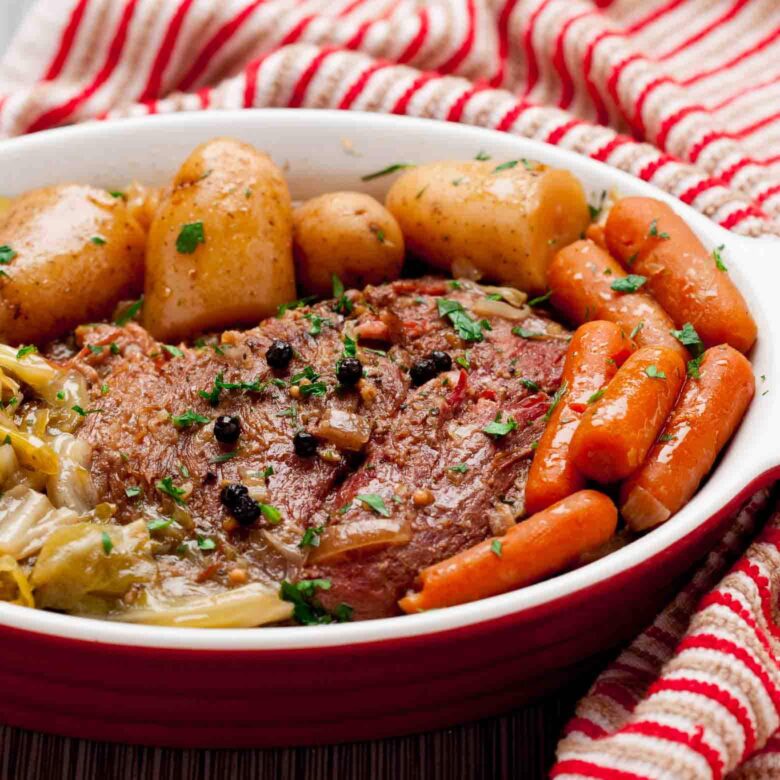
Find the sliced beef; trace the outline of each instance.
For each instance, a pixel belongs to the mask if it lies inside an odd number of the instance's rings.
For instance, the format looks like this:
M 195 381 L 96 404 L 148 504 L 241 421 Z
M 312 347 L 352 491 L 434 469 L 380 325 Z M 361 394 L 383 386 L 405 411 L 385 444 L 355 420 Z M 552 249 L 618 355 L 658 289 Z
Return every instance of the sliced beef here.
M 240 566 L 251 580 L 329 578 L 332 585 L 318 595 L 329 610 L 348 603 L 358 619 L 396 614 L 397 600 L 413 583 L 420 569 L 486 537 L 521 515 L 525 475 L 551 394 L 557 389 L 567 341 L 565 330 L 539 314 L 522 320 L 481 312 L 486 295 L 474 285 L 456 286 L 431 278 L 398 282 L 349 293 L 349 303 L 337 313 L 333 301 L 293 309 L 246 332 L 226 332 L 212 345 L 169 347 L 156 343 L 139 325 L 84 327 L 77 334 L 82 349 L 69 361 L 88 377 L 92 408 L 79 434 L 93 444 L 93 477 L 102 499 L 114 505 L 118 522 L 163 515 L 176 517 L 177 535 L 155 534 L 162 589 L 181 596 L 193 579 L 223 588 L 233 583 L 230 570 Z M 407 530 L 408 542 L 307 565 L 300 541 L 305 529 L 352 524 L 378 515 L 356 495 L 379 495 L 391 516 Z M 276 526 L 263 517 L 252 529 L 241 528 L 219 500 L 223 485 L 234 482 L 249 483 L 254 499 L 278 509 L 283 520 Z M 464 342 L 437 308 L 441 298 L 459 302 L 472 318 L 488 320 L 482 342 Z M 340 387 L 335 374 L 352 336 L 359 337 L 364 376 L 355 387 Z M 410 384 L 409 369 L 435 349 L 449 353 L 453 367 L 418 387 Z M 237 445 L 223 446 L 214 438 L 213 421 L 218 415 L 238 415 L 242 432 Z M 287 369 L 269 369 L 264 355 L 275 338 L 289 342 L 295 354 Z M 304 458 L 294 453 L 293 436 L 301 429 L 321 437 L 316 455 Z M 364 446 L 328 435 L 329 426 L 346 421 L 356 427 Z M 482 431 L 496 417 L 515 420 L 516 428 L 503 437 L 491 437 Z M 176 427 L 171 419 L 191 411 L 211 421 Z M 217 377 L 233 387 L 219 391 Z

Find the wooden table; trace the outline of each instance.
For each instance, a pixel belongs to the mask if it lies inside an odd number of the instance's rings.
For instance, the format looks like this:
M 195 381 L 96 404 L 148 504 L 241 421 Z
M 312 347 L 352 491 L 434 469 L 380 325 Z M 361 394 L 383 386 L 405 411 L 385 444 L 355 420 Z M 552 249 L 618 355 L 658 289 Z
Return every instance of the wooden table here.
M 553 760 L 558 734 L 590 682 L 587 678 L 551 697 L 501 717 L 480 721 L 444 731 L 380 741 L 313 748 L 245 751 L 171 750 L 107 744 L 44 735 L 0 726 L 0 779 L 5 780 L 86 780 L 90 778 L 132 780 L 236 780 L 240 778 L 284 780 L 403 780 L 408 777 L 435 780 L 499 778 L 544 778 Z

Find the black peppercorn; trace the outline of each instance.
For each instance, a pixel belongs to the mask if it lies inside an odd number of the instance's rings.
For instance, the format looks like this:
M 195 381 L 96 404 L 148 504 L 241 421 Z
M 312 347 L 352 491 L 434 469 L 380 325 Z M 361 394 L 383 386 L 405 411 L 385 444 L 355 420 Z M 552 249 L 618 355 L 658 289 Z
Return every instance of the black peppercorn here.
M 287 367 L 293 356 L 293 350 L 291 345 L 287 341 L 277 339 L 272 342 L 266 353 L 266 361 L 269 367 L 277 369 L 281 369 Z
M 348 357 L 339 361 L 337 368 L 337 379 L 343 385 L 355 385 L 361 379 L 363 372 L 363 366 L 359 359 L 352 357 Z
M 223 415 L 217 418 L 214 427 L 214 436 L 220 443 L 229 444 L 235 443 L 239 438 L 241 431 L 240 419 L 236 416 Z
M 413 385 L 418 386 L 424 384 L 435 377 L 438 373 L 434 361 L 430 358 L 423 358 L 416 361 L 410 369 L 409 374 Z
M 317 440 L 315 436 L 305 431 L 300 431 L 295 434 L 293 440 L 294 448 L 297 455 L 303 457 L 307 457 L 315 454 L 317 447 Z
M 232 510 L 243 497 L 248 497 L 248 490 L 246 486 L 240 483 L 232 483 L 225 486 L 220 493 L 220 500 L 228 509 Z
M 452 361 L 451 356 L 446 352 L 437 350 L 430 353 L 428 357 L 434 362 L 437 372 L 442 372 L 449 371 L 452 367 Z
M 235 506 L 230 509 L 231 513 L 241 526 L 250 526 L 256 522 L 260 516 L 261 510 L 257 502 L 247 495 L 242 495 L 237 502 Z

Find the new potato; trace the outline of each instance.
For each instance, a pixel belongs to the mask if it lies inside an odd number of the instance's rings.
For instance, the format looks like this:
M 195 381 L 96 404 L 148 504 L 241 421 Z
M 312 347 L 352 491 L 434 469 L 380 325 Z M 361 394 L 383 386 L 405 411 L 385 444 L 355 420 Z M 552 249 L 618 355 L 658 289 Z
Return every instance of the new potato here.
M 119 299 L 137 296 L 142 287 L 145 234 L 122 198 L 115 198 L 103 190 L 76 184 L 64 184 L 30 191 L 14 199 L 0 219 L 0 246 L 9 247 L 3 258 L 11 260 L 0 267 L 0 340 L 7 343 L 40 342 L 59 336 L 81 323 L 99 320 L 109 316 Z
M 176 339 L 203 330 L 220 328 L 238 323 L 254 323 L 275 313 L 278 305 L 296 298 L 292 252 L 292 212 L 290 195 L 281 172 L 269 157 L 245 143 L 229 138 L 218 138 L 198 146 L 179 169 L 170 189 L 162 195 L 150 227 L 146 255 L 144 324 L 157 339 Z
M 417 166 L 406 171 L 392 186 L 386 197 L 386 206 L 399 223 L 409 249 L 432 264 L 457 276 L 480 276 L 535 293 L 544 291 L 547 266 L 558 249 L 578 239 L 589 223 L 589 211 L 583 187 L 571 173 L 522 160 L 502 164 L 492 161 L 446 161 Z
M 326 296 L 331 292 L 333 274 L 337 275 L 347 287 L 358 288 L 399 278 L 404 258 L 404 239 L 396 220 L 378 201 L 366 194 L 355 192 L 334 192 L 315 197 L 298 207 L 294 214 L 294 251 L 298 283 L 305 293 Z

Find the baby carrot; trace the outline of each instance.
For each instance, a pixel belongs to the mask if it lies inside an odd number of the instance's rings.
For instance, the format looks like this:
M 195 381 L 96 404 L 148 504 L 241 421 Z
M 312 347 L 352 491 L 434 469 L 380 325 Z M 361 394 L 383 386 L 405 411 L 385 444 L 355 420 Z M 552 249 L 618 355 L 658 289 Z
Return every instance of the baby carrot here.
M 631 528 L 640 531 L 664 522 L 686 504 L 739 424 L 754 394 L 755 382 L 750 363 L 740 352 L 725 344 L 706 350 L 698 367 L 698 376 L 689 378 L 659 440 L 655 443 L 643 465 L 621 486 L 621 513 Z
M 617 511 L 611 500 L 603 494 L 590 490 L 581 490 L 510 528 L 504 536 L 487 540 L 423 570 L 420 575 L 421 592 L 409 594 L 398 602 L 402 610 L 409 613 L 466 603 L 521 587 L 558 573 L 577 561 L 580 556 L 604 544 L 616 531 Z
M 646 287 L 680 328 L 687 321 L 693 325 L 707 347 L 727 343 L 744 353 L 754 344 L 757 330 L 744 299 L 732 281 L 717 251 L 709 253 L 687 224 L 665 203 L 649 198 L 632 197 L 620 200 L 612 208 L 607 219 L 605 233 L 609 250 L 633 273 L 647 278 Z
M 585 479 L 574 466 L 569 455 L 569 446 L 582 413 L 597 397 L 635 347 L 617 324 L 601 320 L 594 320 L 579 327 L 572 337 L 563 366 L 560 396 L 552 412 L 536 449 L 525 488 L 525 509 L 527 513 L 535 513 L 584 487 Z
M 574 243 L 559 251 L 548 268 L 547 275 L 548 286 L 552 290 L 551 303 L 569 320 L 578 324 L 593 319 L 604 319 L 620 325 L 636 342 L 638 346 L 664 345 L 678 352 L 685 359 L 689 358 L 686 350 L 670 332 L 675 326 L 660 304 L 644 292 L 644 278 L 627 275 L 617 261 L 592 241 L 583 240 Z
M 587 477 L 603 483 L 613 482 L 627 477 L 641 465 L 661 430 L 675 402 L 685 377 L 685 364 L 678 352 L 661 346 L 639 348 L 627 359 L 607 387 L 602 398 L 585 412 L 571 442 L 570 452 L 575 466 Z

